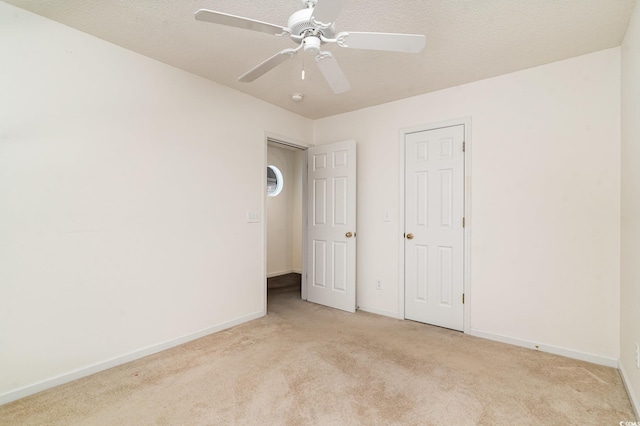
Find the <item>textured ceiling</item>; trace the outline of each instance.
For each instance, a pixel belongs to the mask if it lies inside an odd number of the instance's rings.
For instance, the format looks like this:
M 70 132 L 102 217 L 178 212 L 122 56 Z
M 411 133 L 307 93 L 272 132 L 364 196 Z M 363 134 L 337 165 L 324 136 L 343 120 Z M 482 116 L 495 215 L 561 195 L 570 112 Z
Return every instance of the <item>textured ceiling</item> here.
M 351 84 L 352 90 L 335 96 L 319 72 L 311 55 L 299 54 L 252 83 L 239 83 L 237 77 L 280 50 L 295 46 L 291 41 L 266 34 L 196 21 L 192 14 L 201 7 L 286 26 L 289 15 L 304 6 L 300 0 L 16 0 L 5 1 L 147 56 L 233 88 L 312 119 L 319 118 L 458 85 L 620 45 L 636 0 L 349 0 L 336 20 L 337 31 L 361 31 L 423 34 L 427 36 L 426 48 L 419 54 L 350 50 L 331 44 L 326 49 L 334 54 Z M 293 92 L 306 95 L 300 104 L 290 100 Z M 303 65 L 307 73 L 304 82 L 300 77 Z

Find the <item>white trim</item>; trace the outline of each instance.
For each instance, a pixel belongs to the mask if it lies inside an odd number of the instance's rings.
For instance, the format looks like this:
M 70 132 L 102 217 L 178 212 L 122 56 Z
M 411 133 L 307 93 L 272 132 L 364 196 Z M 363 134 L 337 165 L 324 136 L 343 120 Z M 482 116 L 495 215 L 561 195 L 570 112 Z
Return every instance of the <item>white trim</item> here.
M 464 332 L 472 336 L 500 342 L 553 354 L 601 365 L 609 367 L 618 368 L 618 360 L 616 359 L 588 353 L 541 343 L 502 335 L 475 329 L 472 328 Z
M 398 223 L 398 273 L 398 298 L 397 313 L 396 318 L 404 320 L 405 318 L 405 256 L 404 247 L 405 243 L 404 239 L 405 225 L 405 135 L 407 132 L 401 129 L 399 133 L 399 184 Z
M 266 193 L 267 183 L 263 173 L 261 178 L 262 185 L 261 212 L 263 220 L 262 223 L 263 228 L 262 231 L 262 249 L 263 255 L 261 261 L 262 262 L 261 269 L 263 272 L 262 276 L 264 277 L 263 284 L 263 290 L 262 294 L 263 298 L 263 303 L 262 303 L 264 311 L 267 312 L 267 294 L 268 290 L 267 283 L 267 257 L 268 245 L 267 202 L 267 197 Z M 265 133 L 263 152 L 264 170 L 268 165 L 268 155 L 269 135 Z
M 267 278 L 271 278 L 283 275 L 286 275 L 291 273 L 295 273 L 302 274 L 302 270 L 294 269 L 289 269 L 291 270 L 286 270 L 275 272 L 267 273 Z
M 153 345 L 119 356 L 81 368 L 32 384 L 1 394 L 0 395 L 0 405 L 8 403 L 51 388 L 124 364 L 189 342 L 211 334 L 219 332 L 244 323 L 253 320 L 263 317 L 267 313 L 264 311 L 260 311 L 252 314 L 229 321 L 192 333 Z
M 359 306 L 358 305 L 357 310 L 373 314 L 394 318 L 398 318 L 398 313 L 396 312 L 388 311 L 366 306 Z
M 302 271 L 300 271 L 301 275 L 301 299 L 306 301 L 308 292 L 307 283 L 308 260 L 307 256 L 308 246 L 307 248 L 308 230 L 308 186 L 307 182 L 308 178 L 308 157 L 306 149 L 302 156 L 302 195 L 301 199 L 302 205 L 302 232 L 301 230 L 302 238 Z
M 620 372 L 621 376 L 632 406 L 634 410 L 636 418 L 636 421 L 640 422 L 640 403 L 637 396 L 634 391 L 631 385 L 631 382 L 622 362 L 618 362 L 618 368 Z M 630 419 L 624 419 L 627 420 L 632 420 Z
M 465 248 L 464 251 L 464 289 L 465 301 L 464 306 L 463 331 L 466 332 L 471 329 L 471 261 L 471 244 L 472 222 L 472 206 L 471 187 L 472 177 L 471 170 L 472 157 L 471 153 L 472 145 L 472 140 L 471 117 L 466 117 L 462 119 L 465 126 L 465 141 L 464 164 L 465 182 L 464 187 L 465 195 L 464 214 L 465 218 L 464 241 Z
M 273 132 L 265 131 L 265 139 L 269 142 L 287 146 L 291 148 L 301 149 L 305 150 L 315 145 L 287 136 L 284 136 Z
M 470 321 L 471 311 L 470 307 L 471 281 L 471 166 L 471 116 L 400 129 L 399 134 L 399 144 L 400 148 L 399 159 L 399 207 L 398 222 L 399 226 L 398 233 L 399 242 L 398 271 L 398 310 L 393 316 L 400 319 L 405 319 L 405 302 L 404 293 L 405 287 L 404 264 L 405 260 L 404 245 L 405 219 L 404 215 L 405 197 L 405 135 L 412 133 L 460 125 L 464 125 L 465 132 L 464 136 L 465 150 L 463 157 L 465 179 L 464 186 L 465 197 L 464 210 L 465 223 L 464 234 L 464 287 L 465 301 L 463 315 L 463 332 L 467 333 L 470 328 Z
M 267 235 L 267 181 L 264 177 L 264 174 L 260 173 L 262 185 L 262 199 L 260 203 L 260 208 L 262 215 L 262 263 L 261 268 L 264 279 L 263 281 L 262 298 L 262 305 L 265 312 L 267 312 L 267 243 L 268 245 Z M 269 164 L 269 135 L 265 132 L 264 139 L 264 147 L 263 156 L 264 164 L 263 171 Z

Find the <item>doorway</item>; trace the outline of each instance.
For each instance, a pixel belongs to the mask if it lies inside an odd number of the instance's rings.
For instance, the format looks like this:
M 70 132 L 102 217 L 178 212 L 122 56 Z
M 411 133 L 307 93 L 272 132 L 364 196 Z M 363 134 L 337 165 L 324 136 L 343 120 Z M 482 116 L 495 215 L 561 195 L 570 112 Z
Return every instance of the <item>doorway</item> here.
M 333 143 L 311 148 L 307 148 L 267 138 L 266 144 L 265 185 L 265 282 L 265 312 L 267 307 L 269 278 L 300 272 L 300 299 L 355 313 L 356 307 L 356 142 L 352 140 Z
M 271 289 L 285 289 L 290 292 L 294 286 L 300 298 L 305 299 L 305 255 L 304 241 L 305 194 L 306 148 L 273 139 L 267 137 L 266 157 L 267 161 L 266 176 L 265 211 L 266 245 L 266 279 L 267 295 Z

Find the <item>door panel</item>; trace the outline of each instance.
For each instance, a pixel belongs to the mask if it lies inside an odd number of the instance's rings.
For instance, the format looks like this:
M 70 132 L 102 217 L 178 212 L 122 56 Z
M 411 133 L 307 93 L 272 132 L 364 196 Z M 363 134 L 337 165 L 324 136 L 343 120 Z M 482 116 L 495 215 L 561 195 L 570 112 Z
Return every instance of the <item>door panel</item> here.
M 348 193 L 347 195 L 348 187 L 348 181 L 346 177 L 340 177 L 333 180 L 334 187 L 333 190 L 334 198 L 333 225 L 338 226 L 347 227 L 348 202 Z
M 347 288 L 347 265 L 348 261 L 347 254 L 348 250 L 347 243 L 339 242 L 334 242 L 333 245 L 334 264 L 332 269 L 334 273 L 333 282 L 334 286 L 333 291 L 346 292 Z
M 313 207 L 311 210 L 313 213 L 313 222 L 314 226 L 321 226 L 326 225 L 326 208 L 327 202 L 326 197 L 327 193 L 326 188 L 326 179 L 317 179 L 313 181 L 313 190 L 311 199 L 313 203 Z
M 312 276 L 313 278 L 312 283 L 314 287 L 326 287 L 326 278 L 325 273 L 327 269 L 326 264 L 326 241 L 316 240 L 313 243 L 313 249 L 312 254 L 313 258 L 311 263 L 313 272 Z
M 412 234 L 412 239 L 405 239 L 405 318 L 458 330 L 463 329 L 463 310 L 462 297 L 464 284 L 464 234 L 462 224 L 464 212 L 464 158 L 462 147 L 464 140 L 464 124 L 413 133 L 405 134 L 405 218 L 406 234 Z
M 312 216 L 308 222 L 309 262 L 309 272 L 311 276 L 308 287 L 307 300 L 316 303 L 355 313 L 356 301 L 356 278 L 355 274 L 356 246 L 355 236 L 356 228 L 356 146 L 354 141 L 349 141 L 316 147 L 308 149 L 308 182 L 310 196 L 309 201 L 309 210 Z

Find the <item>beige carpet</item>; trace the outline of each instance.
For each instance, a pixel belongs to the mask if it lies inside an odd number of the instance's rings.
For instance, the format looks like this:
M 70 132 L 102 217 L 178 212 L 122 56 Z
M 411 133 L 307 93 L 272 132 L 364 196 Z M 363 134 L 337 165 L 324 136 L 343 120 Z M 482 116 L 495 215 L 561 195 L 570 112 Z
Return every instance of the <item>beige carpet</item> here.
M 349 314 L 301 301 L 295 287 L 271 290 L 269 297 L 269 314 L 261 319 L 0 407 L 0 425 L 215 425 L 238 424 L 321 425 L 618 425 L 620 421 L 634 421 L 633 412 L 617 370 L 472 337 L 440 328 L 363 313 Z

